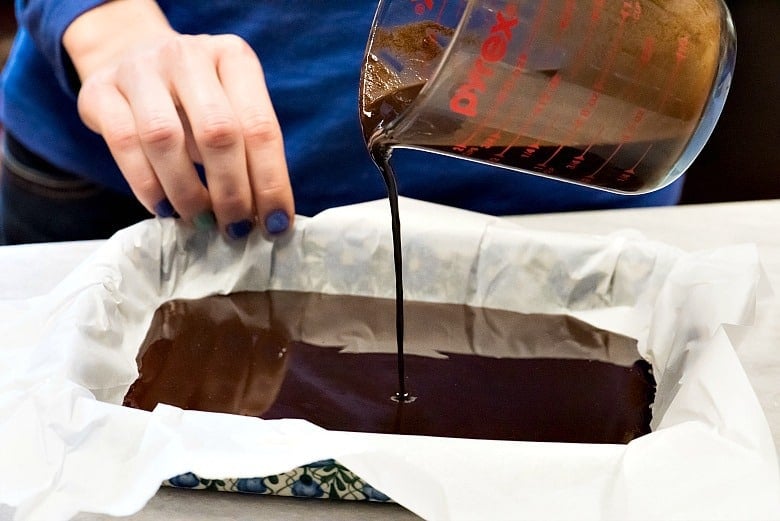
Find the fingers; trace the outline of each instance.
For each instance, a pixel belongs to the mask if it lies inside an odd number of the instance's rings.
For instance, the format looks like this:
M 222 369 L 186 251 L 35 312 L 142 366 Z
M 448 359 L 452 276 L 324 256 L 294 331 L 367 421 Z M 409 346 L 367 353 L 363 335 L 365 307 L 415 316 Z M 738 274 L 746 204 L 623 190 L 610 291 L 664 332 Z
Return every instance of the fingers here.
M 219 41 L 216 58 L 218 75 L 239 122 L 244 141 L 248 177 L 257 213 L 267 232 L 271 234 L 281 233 L 291 224 L 295 211 L 292 191 L 286 164 L 282 134 L 270 99 L 259 60 L 249 46 L 239 38 L 225 37 Z
M 94 81 L 83 85 L 78 101 L 78 107 L 81 118 L 90 129 L 102 135 L 120 170 L 127 180 L 135 196 L 151 214 L 163 214 L 168 217 L 173 214 L 172 204 L 169 209 L 163 201 L 167 201 L 165 193 L 156 176 L 153 169 L 141 147 L 132 111 L 127 101 L 112 82 L 105 81 Z
M 140 151 L 144 154 L 168 200 L 182 218 L 192 220 L 205 212 L 210 211 L 211 205 L 209 194 L 199 179 L 192 160 L 187 150 L 185 130 L 168 86 L 160 76 L 147 74 L 137 68 L 140 66 L 134 63 L 120 68 L 118 72 L 118 88 L 130 107 L 135 123 Z M 139 186 L 138 190 L 144 190 L 143 186 L 136 180 L 136 172 L 127 172 L 128 182 L 135 181 Z M 153 199 L 151 204 L 157 204 Z
M 212 206 L 221 227 L 230 236 L 243 236 L 254 224 L 253 196 L 250 185 L 244 140 L 239 118 L 230 102 L 216 71 L 214 59 L 209 53 L 197 47 L 179 60 L 172 77 L 174 90 L 184 111 L 197 154 L 202 160 L 205 169 Z
M 205 213 L 214 217 L 222 230 L 231 237 L 241 237 L 249 233 L 258 217 L 267 233 L 280 233 L 288 228 L 294 214 L 294 204 L 286 166 L 282 136 L 264 81 L 259 61 L 249 47 L 237 37 L 195 37 L 179 36 L 151 53 L 125 60 L 112 69 L 102 71 L 83 83 L 79 98 L 79 110 L 85 124 L 103 136 L 118 165 L 137 197 L 150 211 L 162 216 L 178 213 L 184 219 L 199 223 Z M 206 173 L 207 188 L 199 179 L 193 161 L 202 162 Z

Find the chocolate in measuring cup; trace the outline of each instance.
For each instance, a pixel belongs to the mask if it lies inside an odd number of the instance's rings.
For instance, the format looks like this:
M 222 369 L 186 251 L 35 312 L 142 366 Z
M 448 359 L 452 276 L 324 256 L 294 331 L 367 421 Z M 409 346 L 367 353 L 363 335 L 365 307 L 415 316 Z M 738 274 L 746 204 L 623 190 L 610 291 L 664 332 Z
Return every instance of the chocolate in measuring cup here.
M 665 2 L 610 0 L 577 1 L 571 0 L 416 0 L 381 0 L 372 27 L 362 71 L 360 105 L 364 134 L 369 147 L 410 148 L 453 156 L 620 193 L 639 194 L 662 188 L 681 176 L 705 144 L 721 112 L 730 85 L 736 50 L 736 39 L 730 16 L 722 0 L 676 0 Z

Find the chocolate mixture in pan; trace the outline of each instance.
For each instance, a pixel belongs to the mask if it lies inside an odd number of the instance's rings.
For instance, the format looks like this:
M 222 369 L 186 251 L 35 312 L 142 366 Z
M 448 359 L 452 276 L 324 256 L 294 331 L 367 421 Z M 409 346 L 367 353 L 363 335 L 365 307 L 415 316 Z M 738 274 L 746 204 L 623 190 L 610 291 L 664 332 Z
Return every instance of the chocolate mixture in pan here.
M 458 305 L 407 302 L 406 375 L 413 402 L 392 401 L 396 387 L 394 301 L 387 299 L 275 291 L 238 293 L 195 300 L 170 301 L 159 308 L 138 356 L 139 377 L 126 394 L 125 405 L 150 410 L 159 402 L 186 408 L 274 418 L 304 418 L 326 429 L 487 439 L 600 443 L 625 443 L 648 432 L 655 387 L 649 364 L 640 357 L 632 339 L 598 329 L 569 317 L 554 315 L 530 315 Z

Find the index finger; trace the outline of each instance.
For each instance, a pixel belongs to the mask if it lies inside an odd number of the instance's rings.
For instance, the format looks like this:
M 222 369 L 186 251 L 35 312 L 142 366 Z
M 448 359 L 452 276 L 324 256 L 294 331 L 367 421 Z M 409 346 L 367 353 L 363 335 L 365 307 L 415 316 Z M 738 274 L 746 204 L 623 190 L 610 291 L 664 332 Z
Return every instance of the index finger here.
M 217 64 L 218 75 L 235 113 L 239 119 L 244 138 L 250 182 L 257 214 L 266 231 L 272 235 L 284 232 L 292 222 L 294 215 L 294 200 L 287 167 L 282 133 L 268 92 L 260 62 L 249 45 L 237 37 L 226 37 L 221 41 Z

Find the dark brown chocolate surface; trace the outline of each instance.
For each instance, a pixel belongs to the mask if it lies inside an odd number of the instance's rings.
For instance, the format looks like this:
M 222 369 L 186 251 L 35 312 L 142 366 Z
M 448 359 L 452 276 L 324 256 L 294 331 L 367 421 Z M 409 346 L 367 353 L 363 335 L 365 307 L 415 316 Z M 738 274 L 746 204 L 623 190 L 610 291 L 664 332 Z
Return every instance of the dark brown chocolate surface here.
M 649 431 L 650 411 L 655 386 L 648 363 L 640 358 L 633 340 L 589 326 L 568 316 L 530 315 L 458 305 L 406 302 L 406 388 L 417 399 L 407 404 L 390 400 L 397 388 L 393 300 L 290 292 L 259 292 L 168 302 L 159 308 L 138 356 L 140 376 L 126 394 L 125 405 L 150 410 L 160 401 L 183 408 L 259 416 L 265 418 L 303 418 L 333 430 L 494 439 L 603 443 L 624 443 Z

